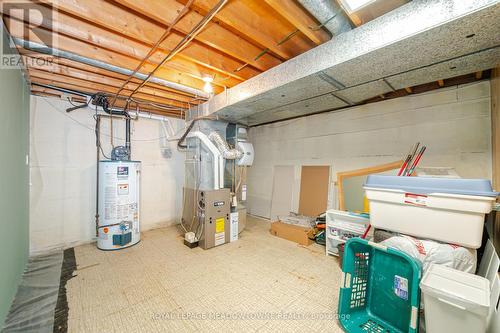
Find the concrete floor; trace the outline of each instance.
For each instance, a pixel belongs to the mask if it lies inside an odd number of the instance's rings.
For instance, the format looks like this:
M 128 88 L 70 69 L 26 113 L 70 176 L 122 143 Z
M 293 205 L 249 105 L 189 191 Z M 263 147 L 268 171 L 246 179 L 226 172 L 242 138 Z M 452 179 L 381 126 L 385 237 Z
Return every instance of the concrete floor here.
M 246 230 L 241 233 L 238 241 L 205 251 L 199 248 L 190 249 L 183 245 L 181 236 L 176 227 L 157 229 L 145 232 L 140 243 L 131 248 L 113 252 L 98 251 L 94 244 L 76 247 L 77 275 L 67 283 L 69 310 L 69 332 L 156 332 L 160 331 L 177 332 L 241 332 L 297 332 L 341 332 L 336 320 L 337 298 L 340 275 L 337 259 L 325 256 L 324 247 L 315 244 L 307 247 L 270 235 L 268 221 L 249 217 Z

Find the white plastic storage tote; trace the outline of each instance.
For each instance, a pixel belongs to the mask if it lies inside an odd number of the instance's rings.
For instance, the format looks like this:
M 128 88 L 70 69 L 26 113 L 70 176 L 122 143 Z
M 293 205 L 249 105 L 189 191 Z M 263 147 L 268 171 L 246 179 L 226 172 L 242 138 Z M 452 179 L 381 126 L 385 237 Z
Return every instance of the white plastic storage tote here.
M 451 179 L 370 175 L 367 179 L 364 187 L 370 206 L 370 223 L 376 228 L 398 232 L 423 238 L 427 238 L 475 249 L 480 247 L 482 238 L 484 216 L 491 211 L 498 193 L 492 191 L 490 181 L 479 179 Z
M 482 333 L 486 332 L 490 307 L 490 293 L 489 280 L 485 278 L 468 273 L 462 272 L 442 265 L 432 264 L 425 274 L 420 283 L 424 304 L 426 332 L 431 333 L 453 332 L 454 333 Z

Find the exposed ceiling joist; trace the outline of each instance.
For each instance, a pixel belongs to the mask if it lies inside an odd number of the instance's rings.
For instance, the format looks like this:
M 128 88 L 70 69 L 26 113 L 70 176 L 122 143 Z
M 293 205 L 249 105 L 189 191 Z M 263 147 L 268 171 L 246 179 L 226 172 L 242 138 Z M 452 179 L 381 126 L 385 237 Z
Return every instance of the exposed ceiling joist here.
M 325 31 L 319 27 L 320 23 L 315 20 L 312 16 L 308 15 L 296 2 L 288 0 L 265 0 L 265 2 L 297 28 L 306 36 L 317 45 L 319 45 L 331 39 L 331 36 Z
M 54 3 L 60 11 L 67 13 L 98 26 L 107 28 L 115 33 L 152 45 L 159 39 L 166 26 L 153 23 L 152 21 L 137 15 L 129 9 L 119 6 L 114 5 L 113 2 L 98 0 L 73 1 L 61 1 Z M 214 51 L 215 42 L 210 46 L 195 42 L 181 54 L 188 55 L 193 59 L 202 59 L 201 55 L 204 53 L 215 53 L 211 58 L 215 58 L 215 54 L 228 60 L 235 59 L 224 54 L 223 50 Z M 176 33 L 168 37 L 160 46 L 165 50 L 170 50 L 174 48 L 183 37 L 183 33 Z M 270 60 L 270 64 L 266 64 L 266 59 L 259 63 L 263 71 L 280 63 Z M 177 14 L 177 11 L 170 7 L 163 7 L 163 10 L 156 12 L 168 15 Z M 240 65 L 248 60 L 249 54 L 241 54 Z M 40 0 L 51 5 L 52 1 L 45 0 Z
M 98 46 L 76 39 L 61 34 L 57 34 L 57 48 L 90 58 L 114 64 L 118 66 L 130 69 L 134 69 L 139 64 L 141 57 L 137 55 L 134 56 L 117 52 L 113 50 L 106 48 L 102 45 Z M 202 90 L 204 82 L 201 77 L 204 72 L 191 63 L 184 63 L 177 61 L 172 61 L 160 69 L 156 74 L 157 77 L 184 85 L 190 87 Z M 11 28 L 13 37 L 22 38 L 22 31 L 29 31 L 30 40 L 41 44 L 45 40 L 50 40 L 50 36 L 52 32 L 42 29 L 37 29 L 35 33 L 32 27 L 25 26 L 24 23 L 15 19 L 6 18 L 6 22 Z M 223 91 L 222 82 L 226 82 L 233 86 L 237 83 L 231 78 L 225 80 L 219 76 L 215 82 L 219 87 L 214 89 L 217 93 Z M 141 71 L 146 73 L 152 70 L 156 64 L 149 61 L 144 64 Z
M 211 101 L 193 110 L 193 115 L 216 115 L 221 118 L 253 125 L 345 107 L 347 103 L 340 103 L 333 95 L 358 104 L 377 96 L 387 96 L 424 83 L 440 80 L 440 86 L 445 85 L 442 80 L 496 67 L 500 58 L 500 22 L 497 18 L 500 14 L 500 0 L 485 0 L 464 5 L 460 0 L 431 2 L 413 1 L 357 29 L 352 30 L 297 57 L 260 75 L 257 80 L 248 80 L 230 89 L 223 95 L 215 96 Z M 322 72 L 342 85 L 333 85 L 323 79 Z M 443 39 L 448 43 L 443 46 Z
M 280 15 L 276 15 L 273 9 L 263 1 L 230 1 L 216 17 L 222 26 L 226 27 L 250 40 L 264 48 L 269 49 L 271 53 L 285 60 L 292 58 L 315 46 L 308 38 L 299 34 L 285 43 L 278 45 L 286 36 L 293 32 L 296 28 L 287 21 L 280 18 Z M 197 0 L 192 6 L 204 16 L 217 2 L 217 0 Z M 181 2 L 185 4 L 186 0 L 179 0 Z M 266 26 L 266 30 L 261 28 Z M 254 54 L 251 56 L 256 56 L 259 54 Z
M 33 85 L 31 90 L 32 94 L 43 97 L 57 98 L 65 100 L 69 100 L 73 103 L 80 103 L 82 104 L 86 102 L 82 97 L 76 96 L 69 93 L 63 93 L 60 91 L 39 86 Z M 142 112 L 175 118 L 182 118 L 182 114 L 177 111 L 163 110 L 159 111 L 159 109 L 157 108 L 145 105 L 141 105 L 139 111 Z M 120 109 L 125 107 L 124 101 L 118 101 L 115 106 Z M 133 106 L 127 110 L 134 112 L 135 110 L 135 105 L 131 105 Z M 94 105 L 90 104 L 89 108 L 93 109 Z
M 56 74 L 63 75 L 67 77 L 85 80 L 91 82 L 98 82 L 110 86 L 118 88 L 126 81 L 99 74 L 97 74 L 54 63 L 50 64 L 37 64 L 35 61 L 30 68 L 30 72 L 34 70 Z M 178 106 L 186 107 L 188 102 L 194 98 L 185 97 L 181 99 L 178 95 L 160 89 L 156 89 L 146 86 L 140 91 L 143 93 L 151 96 L 163 98 Z M 125 89 L 131 91 L 137 88 L 138 84 L 130 81 L 125 87 Z
M 249 63 L 250 67 L 249 72 L 252 67 L 264 71 L 281 63 L 280 60 L 268 54 L 255 61 L 252 56 L 260 52 L 259 48 L 246 40 L 215 23 L 209 23 L 204 30 L 195 38 L 200 42 L 229 55 L 245 63 Z M 155 0 L 138 2 L 134 0 L 114 0 L 117 2 L 162 24 L 167 25 L 172 21 L 173 17 L 168 13 L 175 13 L 181 9 L 184 5 L 174 0 Z M 185 34 L 189 32 L 203 17 L 203 16 L 191 10 L 175 27 L 176 30 Z M 227 72 L 234 72 L 234 70 L 242 65 L 242 64 L 233 68 Z
M 28 71 L 30 77 L 33 82 L 39 82 L 44 79 L 43 83 L 57 86 L 61 86 L 61 84 L 68 84 L 75 87 L 93 89 L 93 90 L 113 94 L 118 91 L 118 87 L 112 86 L 106 83 L 91 81 L 90 78 L 82 79 L 84 78 L 78 78 L 61 74 L 51 73 L 31 68 Z M 188 103 L 183 103 L 141 92 L 133 96 L 135 96 L 140 99 L 157 103 L 174 107 L 184 108 L 188 107 Z M 124 89 L 120 95 L 127 98 L 131 90 Z M 89 90 L 86 90 L 87 93 Z
M 17 48 L 27 61 L 29 70 L 34 80 L 48 80 L 54 84 L 83 89 L 88 93 L 96 93 L 100 88 L 109 93 L 122 85 L 127 77 L 150 52 L 152 48 L 190 0 L 151 0 L 139 2 L 134 0 L 75 0 L 65 1 L 37 0 L 32 3 L 33 11 L 48 12 L 54 5 L 58 15 L 47 15 L 48 20 L 28 21 L 21 9 L 2 14 L 9 31 L 16 40 L 26 40 L 42 45 L 42 41 L 57 40 L 55 44 L 48 43 L 44 49 L 33 53 L 34 45 Z M 208 96 L 202 91 L 204 84 L 202 78 L 208 75 L 212 76 L 215 93 L 234 87 L 330 39 L 329 33 L 322 28 L 317 29 L 319 22 L 297 2 L 288 0 L 230 0 L 222 9 L 205 27 L 188 46 L 163 65 L 155 75 L 155 80 L 146 84 L 140 91 L 141 97 L 156 103 L 162 102 L 177 105 L 188 103 L 199 103 L 195 96 Z M 133 91 L 141 84 L 143 79 L 168 55 L 220 0 L 195 0 L 194 4 L 174 26 L 163 42 L 126 86 L 126 92 Z M 32 62 L 35 58 L 51 59 L 45 63 Z M 51 49 L 56 49 L 57 57 L 47 56 Z M 38 93 L 57 95 L 52 91 L 41 91 L 39 86 Z M 26 27 L 29 35 L 23 34 Z
M 67 59 L 48 56 L 37 54 L 33 54 L 32 52 L 28 52 L 21 48 L 19 50 L 23 57 L 31 58 L 24 63 L 29 63 L 32 67 L 41 69 L 46 66 L 50 67 L 53 64 L 73 69 L 85 71 L 86 73 L 102 75 L 112 79 L 125 80 L 129 77 L 126 75 L 117 73 L 81 63 Z M 197 96 L 169 88 L 154 83 L 148 82 L 146 86 L 161 92 L 164 92 L 171 96 L 178 101 L 188 101 L 192 100 Z M 142 81 L 136 78 L 129 80 L 133 83 L 141 83 Z M 45 57 L 49 61 L 38 61 Z

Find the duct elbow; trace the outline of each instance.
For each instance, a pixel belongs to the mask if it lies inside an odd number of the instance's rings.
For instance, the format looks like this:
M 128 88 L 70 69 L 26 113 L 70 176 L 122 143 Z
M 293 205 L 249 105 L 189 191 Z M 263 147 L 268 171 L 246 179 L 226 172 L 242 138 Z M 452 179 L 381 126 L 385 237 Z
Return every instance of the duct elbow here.
M 221 137 L 221 136 L 218 132 L 214 131 L 209 134 L 209 139 L 215 144 L 222 155 L 224 159 L 234 160 L 239 159 L 243 157 L 243 153 L 237 149 L 231 149 L 225 139 Z

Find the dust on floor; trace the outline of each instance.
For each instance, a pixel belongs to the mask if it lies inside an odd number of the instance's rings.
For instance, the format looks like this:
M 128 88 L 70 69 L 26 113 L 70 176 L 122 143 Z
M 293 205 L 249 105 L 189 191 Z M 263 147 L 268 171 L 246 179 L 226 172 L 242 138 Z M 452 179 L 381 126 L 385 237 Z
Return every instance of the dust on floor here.
M 69 308 L 69 332 L 156 332 L 160 331 L 177 332 L 273 332 L 277 331 L 294 332 L 342 332 L 338 325 L 336 317 L 340 271 L 336 258 L 325 256 L 324 248 L 316 244 L 306 247 L 270 235 L 268 221 L 249 217 L 246 229 L 241 233 L 238 241 L 208 250 L 186 248 L 176 226 L 143 232 L 141 243 L 120 251 L 105 252 L 96 249 L 95 243 L 74 248 L 77 264 L 76 277 L 68 281 L 67 288 Z

